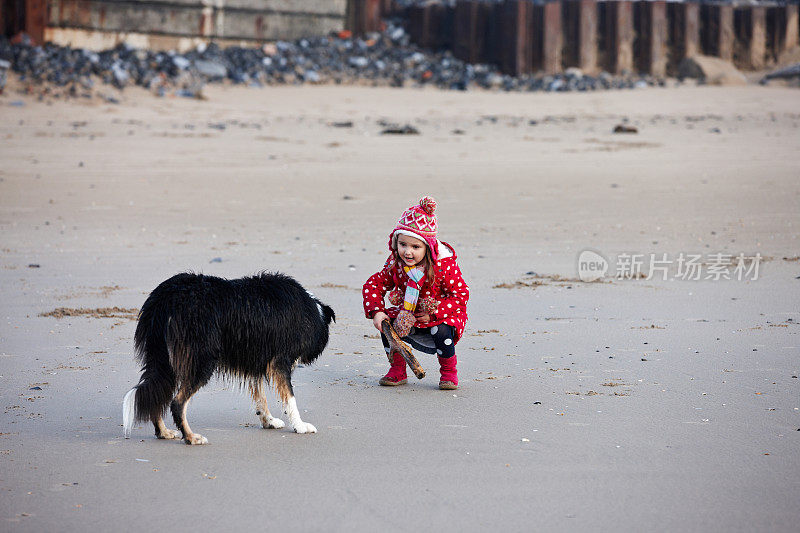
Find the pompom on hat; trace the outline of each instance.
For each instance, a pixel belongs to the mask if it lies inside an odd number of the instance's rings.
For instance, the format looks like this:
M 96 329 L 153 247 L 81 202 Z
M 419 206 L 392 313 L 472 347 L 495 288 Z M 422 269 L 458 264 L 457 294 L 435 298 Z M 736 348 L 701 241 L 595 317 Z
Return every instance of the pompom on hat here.
M 437 262 L 439 254 L 437 234 L 438 228 L 437 219 L 435 214 L 435 210 L 437 206 L 435 199 L 429 196 L 425 196 L 420 200 L 418 204 L 410 207 L 402 214 L 395 229 L 391 232 L 389 243 L 390 250 L 395 251 L 397 248 L 397 236 L 400 234 L 408 235 L 424 241 L 430 250 L 433 260 Z

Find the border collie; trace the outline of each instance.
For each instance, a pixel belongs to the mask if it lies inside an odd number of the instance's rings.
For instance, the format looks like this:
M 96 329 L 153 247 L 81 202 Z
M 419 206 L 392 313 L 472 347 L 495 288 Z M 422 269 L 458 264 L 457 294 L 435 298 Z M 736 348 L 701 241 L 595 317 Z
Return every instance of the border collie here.
M 192 273 L 181 273 L 161 283 L 147 298 L 140 312 L 134 340 L 137 357 L 143 368 L 139 383 L 125 395 L 123 403 L 124 435 L 129 438 L 134 421 L 152 421 L 158 439 L 176 439 L 179 433 L 166 427 L 162 418 L 168 406 L 186 444 L 207 444 L 208 440 L 190 429 L 186 419 L 187 403 L 191 396 L 207 383 L 215 372 L 246 385 L 256 404 L 256 412 L 264 428 L 283 428 L 284 422 L 270 414 L 264 393 L 266 385 L 274 387 L 281 399 L 291 427 L 298 433 L 316 433 L 316 427 L 301 420 L 291 384 L 291 375 L 297 363 L 309 364 L 318 358 L 328 343 L 330 322 L 335 320 L 334 310 L 322 303 L 291 277 L 277 273 L 268 273 L 232 280 Z

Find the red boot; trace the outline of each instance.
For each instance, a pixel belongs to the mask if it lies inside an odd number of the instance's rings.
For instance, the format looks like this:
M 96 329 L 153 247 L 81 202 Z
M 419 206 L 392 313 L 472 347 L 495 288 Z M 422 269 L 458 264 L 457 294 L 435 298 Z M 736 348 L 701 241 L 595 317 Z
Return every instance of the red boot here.
M 379 384 L 383 386 L 395 386 L 407 384 L 406 363 L 403 357 L 399 354 L 395 352 L 389 372 L 384 377 L 379 380 Z
M 440 365 L 440 372 L 441 376 L 439 384 L 439 390 L 454 390 L 458 388 L 457 365 L 456 355 L 446 358 L 438 357 Z

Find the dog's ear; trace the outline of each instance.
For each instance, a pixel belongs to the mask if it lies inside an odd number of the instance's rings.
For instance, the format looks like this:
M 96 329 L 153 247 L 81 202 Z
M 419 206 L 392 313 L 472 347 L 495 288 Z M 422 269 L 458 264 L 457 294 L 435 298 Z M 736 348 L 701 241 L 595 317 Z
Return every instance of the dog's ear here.
M 332 308 L 324 304 L 321 304 L 322 309 L 324 318 L 325 318 L 326 324 L 330 324 L 332 320 L 334 323 L 336 320 L 335 314 Z

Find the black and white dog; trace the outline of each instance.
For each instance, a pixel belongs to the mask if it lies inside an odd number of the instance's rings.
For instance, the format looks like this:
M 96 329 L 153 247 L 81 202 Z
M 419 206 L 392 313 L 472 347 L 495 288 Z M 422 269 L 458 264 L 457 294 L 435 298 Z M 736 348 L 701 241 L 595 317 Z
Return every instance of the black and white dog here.
M 166 428 L 162 418 L 169 405 L 175 422 L 187 444 L 207 444 L 207 439 L 191 430 L 185 418 L 188 399 L 217 372 L 247 385 L 264 428 L 282 428 L 285 422 L 270 415 L 264 393 L 266 385 L 274 387 L 281 399 L 290 424 L 296 433 L 315 433 L 316 427 L 301 420 L 291 384 L 291 375 L 297 363 L 309 364 L 319 357 L 328 342 L 330 321 L 335 321 L 334 310 L 323 304 L 291 277 L 273 272 L 232 280 L 183 272 L 163 282 L 148 296 L 140 312 L 134 340 L 137 357 L 143 368 L 139 384 L 125 395 L 123 406 L 123 425 L 126 438 L 130 434 L 134 421 L 152 421 L 159 439 L 176 439 L 180 433 Z

